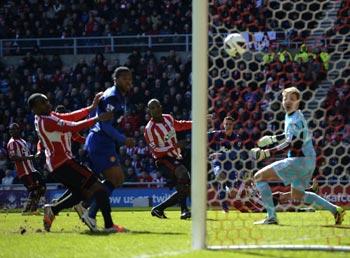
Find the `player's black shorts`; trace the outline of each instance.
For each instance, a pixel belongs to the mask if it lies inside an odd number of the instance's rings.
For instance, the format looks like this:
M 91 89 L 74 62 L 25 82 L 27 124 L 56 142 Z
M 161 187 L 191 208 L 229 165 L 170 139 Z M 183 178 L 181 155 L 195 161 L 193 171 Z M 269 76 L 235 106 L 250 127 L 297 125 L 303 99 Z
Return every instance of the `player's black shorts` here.
M 45 183 L 40 173 L 35 171 L 35 172 L 30 173 L 29 175 L 25 175 L 20 178 L 21 181 L 24 185 L 29 191 L 34 189 L 39 186 L 45 186 Z
M 89 189 L 91 185 L 98 181 L 97 177 L 93 173 L 92 171 L 85 166 L 80 164 L 76 160 L 71 159 L 66 161 L 52 172 L 55 179 L 64 185 L 73 192 L 80 192 L 84 189 Z
M 170 188 L 180 183 L 188 184 L 190 180 L 189 175 L 185 178 L 181 178 L 181 179 L 176 177 L 175 172 L 176 168 L 183 165 L 182 161 L 174 158 L 169 157 L 165 157 L 165 158 L 158 159 L 155 163 L 161 174 L 167 180 L 167 184 Z

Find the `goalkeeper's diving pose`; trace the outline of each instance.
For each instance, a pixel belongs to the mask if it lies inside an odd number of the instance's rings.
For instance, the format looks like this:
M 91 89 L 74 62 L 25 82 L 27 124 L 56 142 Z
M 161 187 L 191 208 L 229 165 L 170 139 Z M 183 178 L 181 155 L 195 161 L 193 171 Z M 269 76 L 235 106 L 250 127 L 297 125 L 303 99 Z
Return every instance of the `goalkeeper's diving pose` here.
M 301 93 L 296 87 L 291 87 L 285 89 L 282 93 L 283 97 L 282 102 L 283 107 L 286 113 L 285 118 L 284 133 L 280 135 L 268 136 L 262 137 L 257 143 L 259 148 L 255 148 L 250 151 L 251 157 L 258 161 L 268 158 L 272 155 L 288 151 L 288 157 L 282 160 L 277 161 L 261 169 L 254 175 L 254 179 L 256 186 L 260 193 L 263 204 L 267 211 L 267 217 L 261 221 L 255 222 L 255 224 L 278 224 L 276 213 L 269 182 L 281 181 L 286 185 L 291 185 L 291 191 L 287 193 L 283 194 L 282 198 L 298 202 L 303 202 L 307 204 L 316 205 L 330 211 L 334 216 L 336 225 L 340 225 L 344 219 L 345 211 L 344 209 L 331 203 L 313 192 L 304 192 L 309 185 L 316 163 L 316 155 L 312 141 L 312 136 L 308 129 L 307 123 L 301 111 L 298 109 L 301 98 Z M 263 148 L 280 141 L 282 142 L 275 147 L 262 149 Z

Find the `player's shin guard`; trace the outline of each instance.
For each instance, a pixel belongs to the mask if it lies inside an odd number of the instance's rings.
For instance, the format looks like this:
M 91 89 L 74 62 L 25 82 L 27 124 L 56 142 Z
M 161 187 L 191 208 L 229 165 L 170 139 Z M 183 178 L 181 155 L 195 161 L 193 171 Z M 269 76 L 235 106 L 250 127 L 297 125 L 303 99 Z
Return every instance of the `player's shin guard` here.
M 100 209 L 104 219 L 105 227 L 105 228 L 109 228 L 113 226 L 113 223 L 111 215 L 111 210 L 109 198 L 109 195 L 105 189 L 100 189 L 99 191 L 98 189 L 94 195 L 96 201 L 96 205 L 97 209 Z
M 325 199 L 316 194 L 312 192 L 305 192 L 304 198 L 304 202 L 308 204 L 321 206 L 323 208 L 327 210 L 328 210 L 334 214 L 337 212 L 337 206 L 334 205 Z
M 276 218 L 275 206 L 274 205 L 272 197 L 272 193 L 270 187 L 267 182 L 258 182 L 257 181 L 256 186 L 260 193 L 263 204 L 267 211 L 268 217 L 269 218 Z
M 95 198 L 93 198 L 90 205 L 89 210 L 89 214 L 88 214 L 90 218 L 94 218 L 95 220 L 98 210 L 97 203 Z M 106 179 L 103 183 L 103 184 L 105 187 L 106 192 L 108 196 L 109 197 L 115 188 L 113 184 L 107 180 Z
M 54 215 L 57 215 L 61 210 L 65 209 L 70 208 L 79 203 L 82 199 L 81 195 L 76 193 L 71 193 L 68 195 L 63 199 L 52 204 L 51 208 Z

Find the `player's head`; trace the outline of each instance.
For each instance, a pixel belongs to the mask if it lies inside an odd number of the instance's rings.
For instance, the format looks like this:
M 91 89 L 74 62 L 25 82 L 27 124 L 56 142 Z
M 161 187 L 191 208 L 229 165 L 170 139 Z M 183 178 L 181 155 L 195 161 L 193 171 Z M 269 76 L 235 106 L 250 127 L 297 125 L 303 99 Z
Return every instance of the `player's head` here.
M 19 137 L 20 133 L 20 128 L 18 124 L 16 123 L 11 123 L 9 126 L 9 132 L 11 136 L 12 137 L 16 138 Z
M 282 101 L 283 108 L 284 108 L 287 114 L 289 114 L 295 111 L 299 108 L 299 104 L 301 100 L 301 94 L 299 90 L 295 87 L 291 87 L 284 89 L 284 91 L 282 93 L 283 98 Z
M 126 93 L 131 89 L 132 85 L 132 74 L 129 68 L 124 66 L 119 66 L 121 67 L 117 67 L 114 71 L 112 77 L 115 85 L 118 85 L 119 89 L 125 94 Z
M 65 106 L 61 105 L 59 105 L 55 108 L 55 112 L 60 113 L 66 113 L 66 109 Z
M 162 107 L 158 99 L 151 99 L 148 103 L 147 105 L 149 113 L 152 117 L 153 118 L 158 119 L 162 117 Z
M 52 110 L 52 106 L 49 101 L 47 97 L 43 94 L 39 93 L 33 93 L 28 99 L 27 103 L 31 110 L 37 115 L 46 115 L 50 114 L 51 110 Z
M 233 131 L 234 123 L 234 119 L 230 116 L 226 116 L 224 119 L 223 124 L 223 128 L 224 126 L 225 131 Z

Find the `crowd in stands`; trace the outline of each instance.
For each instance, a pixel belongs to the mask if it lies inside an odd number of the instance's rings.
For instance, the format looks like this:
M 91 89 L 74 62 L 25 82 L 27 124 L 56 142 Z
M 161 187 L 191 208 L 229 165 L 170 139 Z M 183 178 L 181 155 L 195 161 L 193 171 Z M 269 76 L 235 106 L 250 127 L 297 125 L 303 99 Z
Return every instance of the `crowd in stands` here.
M 119 60 L 110 61 L 104 58 L 103 54 L 97 54 L 90 60 L 82 59 L 72 66 L 65 66 L 58 55 L 49 58 L 42 54 L 33 55 L 29 52 L 23 57 L 17 66 L 4 66 L 0 73 L 1 88 L 0 93 L 0 141 L 1 145 L 0 162 L 1 178 L 8 174 L 7 170 L 13 167 L 7 159 L 6 150 L 6 145 L 9 139 L 8 125 L 14 121 L 21 126 L 22 136 L 28 143 L 32 152 L 36 152 L 37 137 L 33 127 L 34 117 L 26 105 L 27 98 L 34 92 L 41 92 L 47 95 L 54 107 L 58 105 L 64 105 L 67 110 L 75 110 L 90 104 L 96 92 L 102 91 L 111 86 L 112 82 L 111 76 L 114 69 L 119 65 L 126 65 L 132 70 L 134 79 L 132 91 L 128 97 L 128 110 L 119 126 L 127 136 L 136 138 L 137 145 L 131 149 L 120 148 L 121 161 L 125 172 L 127 181 L 153 181 L 157 182 L 163 180 L 155 169 L 154 162 L 145 143 L 143 136 L 144 127 L 149 119 L 146 109 L 147 102 L 152 98 L 158 98 L 163 106 L 164 113 L 172 113 L 176 119 L 190 119 L 191 91 L 190 79 L 191 67 L 191 58 L 182 58 L 174 51 L 169 51 L 168 55 L 157 58 L 150 49 L 142 54 L 135 49 L 128 57 L 125 64 L 120 64 Z M 86 162 L 82 147 L 74 143 L 73 150 L 80 161 Z M 39 161 L 38 167 L 43 166 Z
M 266 7 L 267 1 L 247 0 L 240 0 L 232 1 L 228 0 L 220 1 L 215 1 L 215 0 L 211 2 L 210 8 L 210 12 L 213 25 L 219 27 L 223 25 L 227 28 L 235 28 L 239 31 L 265 31 L 266 27 Z
M 338 11 L 337 15 L 337 19 L 335 23 L 335 26 L 329 29 L 327 33 L 330 36 L 334 34 L 334 32 L 339 32 L 339 34 L 344 35 L 345 35 L 349 32 L 350 28 L 350 0 L 342 0 L 341 5 Z
M 329 68 L 329 63 L 330 57 L 326 48 L 325 47 L 319 48 L 313 48 L 313 46 L 308 47 L 304 44 L 302 44 L 298 52 L 294 53 L 293 55 L 285 48 L 278 49 L 270 48 L 269 52 L 264 55 L 263 59 L 265 66 L 265 70 L 267 81 L 272 82 L 268 84 L 269 90 L 275 91 L 293 85 L 302 90 L 309 89 L 315 89 L 318 83 L 326 77 L 327 71 Z
M 164 1 L 146 0 L 140 0 L 136 1 L 132 0 L 81 0 L 77 1 L 69 0 L 38 0 L 20 1 L 6 0 L 2 2 L 2 9 L 0 13 L 0 38 L 37 38 L 56 37 L 65 38 L 70 37 L 93 36 L 136 35 L 172 34 L 176 33 L 179 34 L 190 33 L 191 27 L 191 1 L 168 0 Z

